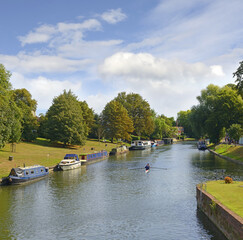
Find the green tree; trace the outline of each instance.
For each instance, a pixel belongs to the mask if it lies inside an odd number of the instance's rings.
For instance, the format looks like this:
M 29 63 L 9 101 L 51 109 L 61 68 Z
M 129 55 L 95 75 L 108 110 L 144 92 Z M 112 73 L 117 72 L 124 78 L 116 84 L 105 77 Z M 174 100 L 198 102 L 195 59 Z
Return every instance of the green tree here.
M 153 113 L 148 102 L 145 100 L 138 94 L 133 93 L 127 94 L 124 92 L 122 92 L 118 94 L 118 96 L 113 100 L 115 100 L 122 104 L 127 110 L 129 115 L 133 122 L 134 129 L 134 133 L 139 136 L 144 135 L 150 136 L 153 132 L 154 130 Z
M 194 130 L 196 125 L 198 131 L 203 135 L 208 135 L 211 141 L 215 143 L 219 142 L 222 136 L 224 128 L 228 129 L 231 124 L 236 123 L 243 124 L 243 101 L 240 95 L 233 89 L 227 86 L 221 88 L 217 86 L 211 84 L 204 90 L 202 90 L 201 95 L 197 98 L 199 101 L 199 105 L 193 107 L 190 119 L 192 123 Z
M 240 124 L 232 124 L 228 130 L 227 131 L 229 135 L 229 137 L 235 140 L 235 144 L 237 140 L 238 141 L 240 140 L 238 139 L 242 136 L 243 132 L 242 128 Z
M 32 100 L 32 96 L 29 91 L 23 88 L 24 89 L 19 89 L 13 90 L 13 98 L 16 104 L 21 111 L 22 113 L 22 139 L 29 141 L 36 139 L 38 126 L 37 117 L 36 118 L 35 113 L 37 106 L 37 101 L 33 99 Z
M 94 113 L 92 109 L 88 107 L 88 105 L 86 101 L 80 101 L 80 105 L 82 110 L 83 116 L 84 121 L 87 127 L 88 134 L 89 133 L 90 133 L 92 127 L 94 123 Z
M 99 142 L 101 138 L 104 137 L 104 130 L 102 126 L 102 116 L 97 114 L 94 114 L 94 123 L 92 124 L 91 131 L 89 135 L 89 137 L 98 138 Z
M 20 138 L 21 132 L 21 126 L 20 124 L 21 114 L 18 108 L 13 100 L 11 90 L 11 85 L 10 81 L 11 73 L 5 69 L 5 68 L 1 63 L 0 65 L 0 148 L 4 147 L 6 143 L 11 142 L 18 142 Z
M 70 90 L 67 92 L 64 90 L 63 94 L 62 94 L 57 97 L 53 99 L 53 103 L 47 112 L 46 116 L 47 118 L 47 137 L 52 141 L 60 141 L 64 143 L 64 147 L 67 144 L 75 144 L 84 145 L 87 137 L 88 131 L 87 126 L 83 117 L 83 113 L 81 105 L 77 98 Z
M 181 111 L 178 113 L 177 114 L 177 122 L 178 126 L 182 126 L 184 129 L 184 133 L 189 137 L 193 137 L 192 127 L 189 119 L 191 112 L 191 110 L 186 110 L 188 111 Z
M 243 61 L 242 61 L 239 63 L 240 65 L 235 73 L 233 73 L 233 77 L 236 77 L 235 83 L 236 81 L 236 87 L 238 91 L 242 98 L 243 98 Z
M 47 117 L 43 114 L 41 113 L 38 118 L 38 127 L 37 134 L 38 132 L 38 137 L 45 138 L 48 136 L 47 129 Z
M 117 101 L 113 100 L 106 105 L 102 113 L 102 123 L 105 133 L 107 137 L 113 139 L 113 138 L 117 139 L 122 138 L 120 139 L 131 140 L 131 136 L 130 135 L 133 131 L 134 130 L 132 121 L 128 114 L 127 110 L 122 106 L 122 104 Z

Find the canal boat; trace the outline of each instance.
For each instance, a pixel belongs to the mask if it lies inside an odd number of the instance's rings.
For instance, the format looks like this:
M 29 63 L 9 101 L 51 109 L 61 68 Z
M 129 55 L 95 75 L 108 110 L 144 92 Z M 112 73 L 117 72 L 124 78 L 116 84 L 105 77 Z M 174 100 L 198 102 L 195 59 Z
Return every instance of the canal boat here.
M 91 153 L 87 153 L 81 154 L 79 155 L 80 159 L 81 162 L 85 164 L 90 163 L 96 161 L 98 161 L 106 159 L 108 156 L 108 152 L 106 150 L 102 150 L 102 151 Z
M 65 171 L 66 170 L 70 170 L 81 167 L 81 162 L 77 154 L 66 154 L 63 160 L 58 164 L 58 168 L 61 170 Z
M 130 146 L 129 150 L 144 150 L 148 148 L 151 148 L 151 141 L 140 140 L 136 140 L 131 142 L 131 148 Z
M 207 148 L 206 142 L 204 141 L 199 141 L 198 140 L 197 145 L 198 150 L 206 150 Z
M 125 146 L 120 146 L 116 148 L 113 148 L 109 154 L 110 155 L 117 155 L 126 153 L 130 150 Z
M 151 144 L 152 149 L 153 148 L 158 146 L 157 142 L 156 141 L 152 141 Z
M 39 165 L 34 165 L 36 166 L 22 167 L 12 168 L 8 177 L 8 180 L 10 184 L 18 184 L 25 183 L 31 181 L 40 179 L 47 176 L 49 173 L 49 169 L 46 167 Z

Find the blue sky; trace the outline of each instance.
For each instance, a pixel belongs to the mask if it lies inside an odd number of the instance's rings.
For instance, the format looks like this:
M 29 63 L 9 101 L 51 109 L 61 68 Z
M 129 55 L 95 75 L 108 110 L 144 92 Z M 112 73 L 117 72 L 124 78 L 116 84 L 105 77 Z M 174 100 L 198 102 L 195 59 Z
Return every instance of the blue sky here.
M 33 0 L 1 0 L 0 29 L 1 34 L 0 43 L 0 62 L 12 73 L 11 82 L 14 88 L 26 88 L 38 102 L 37 114 L 44 113 L 50 106 L 54 97 L 62 93 L 64 89 L 71 90 L 81 101 L 85 100 L 96 113 L 100 113 L 108 102 L 112 100 L 119 92 L 138 93 L 149 102 L 150 106 L 159 114 L 164 114 L 169 117 L 174 116 L 181 110 L 187 110 L 197 103 L 196 96 L 211 83 L 220 86 L 234 82 L 232 73 L 236 71 L 243 56 L 243 30 L 242 26 L 243 18 L 243 2 L 239 0 L 200 0 L 116 0 L 82 0 L 45 0 L 41 1 Z

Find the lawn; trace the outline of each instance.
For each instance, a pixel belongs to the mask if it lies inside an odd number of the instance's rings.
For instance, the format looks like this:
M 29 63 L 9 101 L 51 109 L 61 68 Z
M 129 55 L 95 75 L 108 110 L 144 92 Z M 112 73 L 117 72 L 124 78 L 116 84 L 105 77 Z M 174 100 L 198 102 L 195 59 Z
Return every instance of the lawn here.
M 220 144 L 215 147 L 215 151 L 219 154 L 229 157 L 233 159 L 238 160 L 243 162 L 243 146 L 239 146 L 224 144 Z
M 226 183 L 222 180 L 218 180 L 220 181 L 210 181 L 206 183 L 206 191 L 213 196 L 218 200 L 224 205 L 231 210 L 241 217 L 243 218 L 243 182 L 237 182 L 233 181 L 233 183 L 229 184 L 224 184 Z
M 55 144 L 50 143 L 48 140 L 39 138 L 33 143 L 20 143 L 16 144 L 16 151 L 11 153 L 11 145 L 7 144 L 3 149 L 0 149 L 0 178 L 8 176 L 9 172 L 10 172 L 11 168 L 24 165 L 29 166 L 37 164 L 43 165 L 47 167 L 54 166 L 62 160 L 65 154 L 70 153 L 78 154 L 85 153 L 91 153 L 96 151 L 105 150 L 109 151 L 116 146 L 116 144 L 99 142 L 96 140 L 90 140 L 86 141 L 86 145 L 81 147 L 79 146 L 71 146 L 64 148 L 63 145 L 57 143 Z M 9 161 L 9 156 L 13 157 L 13 161 Z

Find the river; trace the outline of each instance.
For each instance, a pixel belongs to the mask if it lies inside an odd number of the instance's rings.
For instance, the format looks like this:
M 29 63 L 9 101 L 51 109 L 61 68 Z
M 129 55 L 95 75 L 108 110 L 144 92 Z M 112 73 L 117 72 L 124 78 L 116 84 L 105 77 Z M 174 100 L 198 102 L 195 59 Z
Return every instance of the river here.
M 122 156 L 113 156 L 106 160 L 85 166 L 75 170 L 60 172 L 51 172 L 50 176 L 40 181 L 25 185 L 0 187 L 0 239 L 72 239 L 95 240 L 123 239 L 176 240 L 197 240 L 202 239 L 225 240 L 222 235 L 197 208 L 196 201 L 196 184 L 207 180 L 220 179 L 227 175 L 236 180 L 243 180 L 243 166 L 229 162 L 218 157 L 207 151 L 198 151 L 194 142 L 187 142 L 164 146 L 154 149 L 139 151 L 131 151 L 127 154 Z M 152 167 L 149 173 L 145 173 L 144 166 L 149 162 Z

